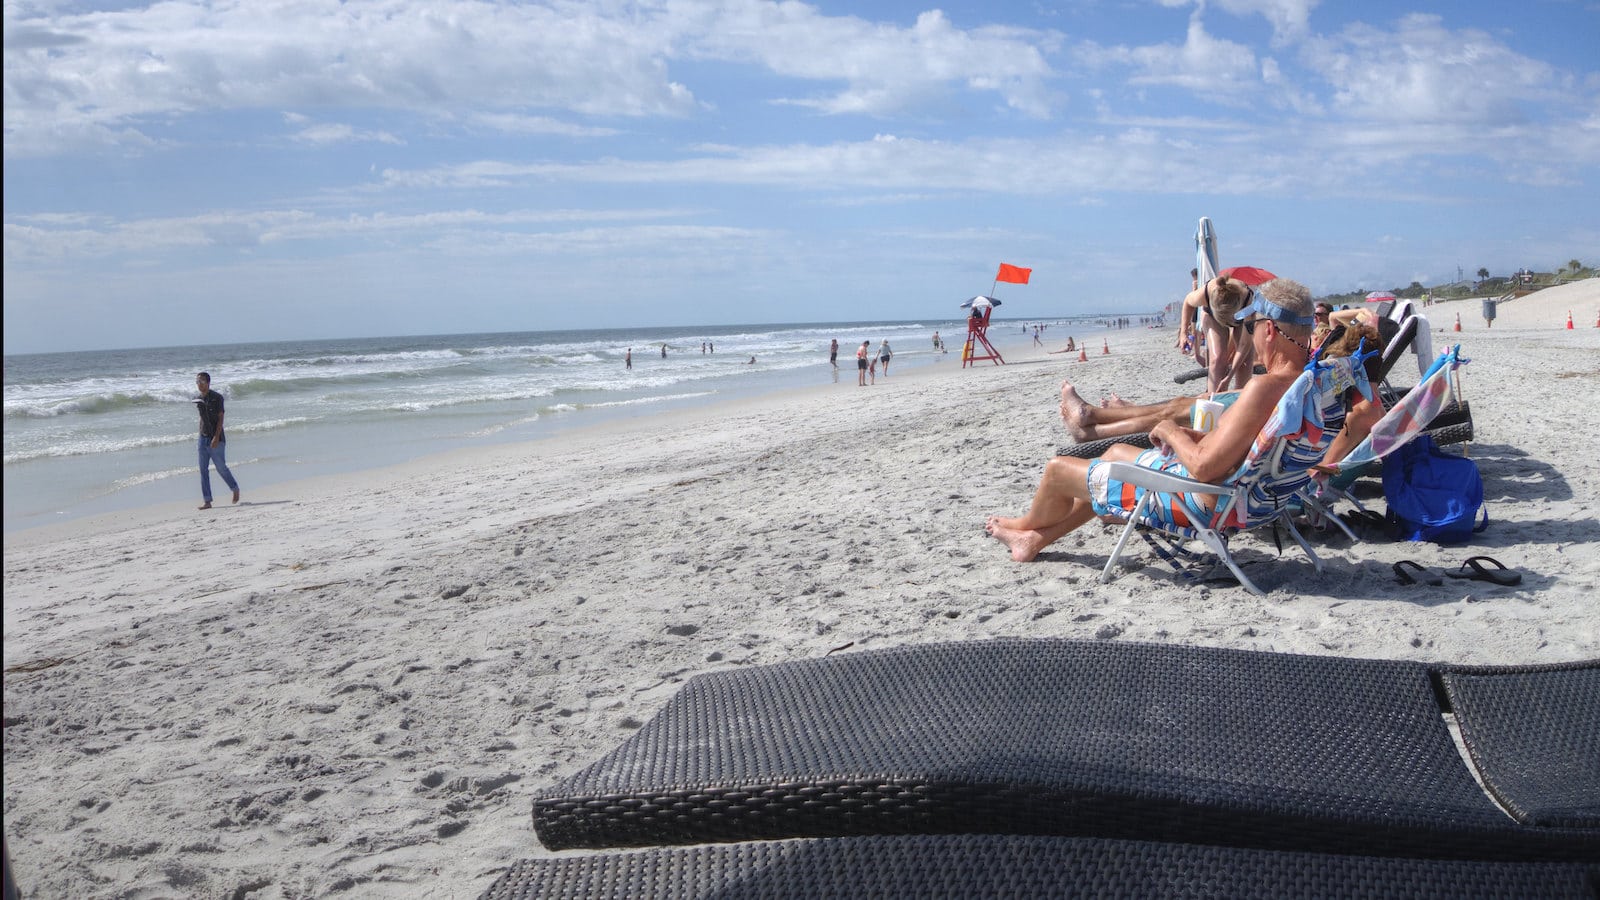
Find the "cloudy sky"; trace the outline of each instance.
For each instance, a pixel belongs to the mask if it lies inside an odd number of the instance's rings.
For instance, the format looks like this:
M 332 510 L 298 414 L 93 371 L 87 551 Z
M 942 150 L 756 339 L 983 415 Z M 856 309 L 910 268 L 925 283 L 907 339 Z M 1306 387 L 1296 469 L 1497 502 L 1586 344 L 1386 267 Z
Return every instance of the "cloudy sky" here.
M 683 0 L 500 3 L 469 0 L 168 0 L 158 3 L 7 0 L 4 9 L 4 345 L 6 353 L 327 337 L 599 327 L 956 317 L 960 300 L 988 290 L 999 262 L 1033 267 L 1032 284 L 999 288 L 1008 314 L 1030 317 L 1155 309 L 1186 290 L 1197 217 L 1215 220 L 1224 265 L 1258 264 L 1324 292 L 1442 282 L 1466 273 L 1600 263 L 1600 0 L 1325 2 L 1310 0 L 833 1 Z

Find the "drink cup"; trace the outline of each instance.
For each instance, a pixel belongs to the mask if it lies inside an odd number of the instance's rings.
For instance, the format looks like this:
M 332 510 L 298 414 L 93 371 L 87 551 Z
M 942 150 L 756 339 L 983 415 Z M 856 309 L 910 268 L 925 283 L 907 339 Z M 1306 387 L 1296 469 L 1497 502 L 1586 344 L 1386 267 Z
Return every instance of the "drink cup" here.
M 1211 431 L 1225 408 L 1223 404 L 1210 400 L 1201 399 L 1195 402 L 1192 414 L 1192 427 L 1196 430 L 1203 432 Z

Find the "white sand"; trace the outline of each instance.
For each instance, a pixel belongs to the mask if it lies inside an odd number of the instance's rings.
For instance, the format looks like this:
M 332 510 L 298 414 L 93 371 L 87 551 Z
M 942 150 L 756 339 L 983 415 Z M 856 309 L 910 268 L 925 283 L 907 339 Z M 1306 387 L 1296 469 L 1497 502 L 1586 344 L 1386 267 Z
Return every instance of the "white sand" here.
M 1309 653 L 1480 663 L 1554 662 L 1600 656 L 1600 527 L 1595 518 L 1600 280 L 1515 300 L 1485 332 L 1476 302 L 1460 304 L 1464 331 L 1434 336 L 1463 343 L 1491 525 L 1468 547 L 1322 540 L 1326 573 L 1252 535 L 1234 542 L 1269 597 L 1220 583 L 1189 589 L 1142 548 L 1110 586 L 1095 581 L 1115 532 L 1095 523 L 1023 565 L 981 530 L 985 513 L 1022 511 L 1048 454 L 1065 441 L 1055 406 L 1065 376 L 1091 397 L 1112 389 L 1135 401 L 1172 395 L 1171 375 L 1189 368 L 1162 331 L 1115 334 L 1110 357 L 1016 353 L 1010 366 L 961 371 L 958 358 L 858 389 L 852 382 L 695 413 L 639 419 L 539 443 L 449 455 L 397 469 L 283 486 L 202 514 L 186 502 L 5 536 L 4 824 L 13 860 L 29 896 L 475 897 L 514 859 L 542 854 L 531 833 L 531 794 L 615 746 L 695 672 L 912 643 L 1016 635 L 1156 641 Z M 1473 554 L 1490 554 L 1525 574 L 1518 589 L 1450 579 L 1441 587 L 1398 587 L 1389 566 L 1403 557 L 1444 569 Z M 1438 329 L 1453 324 L 1455 304 L 1430 309 Z

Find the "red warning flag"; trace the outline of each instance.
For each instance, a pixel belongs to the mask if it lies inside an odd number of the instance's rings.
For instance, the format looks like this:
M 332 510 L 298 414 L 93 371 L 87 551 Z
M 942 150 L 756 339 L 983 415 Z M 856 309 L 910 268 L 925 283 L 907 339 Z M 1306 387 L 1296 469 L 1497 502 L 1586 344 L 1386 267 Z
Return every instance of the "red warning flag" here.
M 1031 268 L 1025 268 L 1001 263 L 995 280 L 1001 282 L 1027 284 L 1031 275 Z

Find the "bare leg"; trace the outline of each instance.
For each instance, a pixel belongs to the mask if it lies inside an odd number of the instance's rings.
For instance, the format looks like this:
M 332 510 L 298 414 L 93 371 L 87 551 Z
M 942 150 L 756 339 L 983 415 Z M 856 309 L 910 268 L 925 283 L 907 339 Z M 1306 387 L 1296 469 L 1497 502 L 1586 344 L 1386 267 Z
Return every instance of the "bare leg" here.
M 1206 340 L 1210 354 L 1208 366 L 1208 389 L 1213 392 L 1227 391 L 1230 378 L 1234 349 L 1230 339 L 1232 330 L 1219 326 L 1207 315 L 1206 320 Z
M 1060 412 L 1063 423 L 1069 435 L 1075 440 L 1079 442 L 1098 439 L 1094 417 L 1096 409 L 1089 405 L 1069 382 L 1064 381 L 1061 390 Z
M 1242 390 L 1253 374 L 1253 367 L 1255 362 L 1253 345 L 1249 343 L 1244 343 L 1238 348 L 1230 374 L 1231 382 L 1234 390 Z
M 1009 529 L 998 524 L 998 517 L 991 517 L 986 526 L 987 533 L 1001 541 L 1010 549 L 1013 560 L 1019 562 L 1028 562 L 1034 560 L 1043 549 L 1076 527 L 1064 523 L 1053 528 L 1036 531 Z
M 1070 383 L 1064 383 L 1061 396 L 1061 417 L 1068 433 L 1074 440 L 1081 442 L 1147 433 L 1157 422 L 1168 419 L 1184 424 L 1188 422 L 1194 403 L 1193 398 L 1182 397 L 1158 404 L 1134 405 L 1117 398 L 1122 405 L 1095 407 L 1087 403 Z
M 1092 517 L 1092 509 L 1088 503 L 1087 473 L 1091 460 L 1068 457 L 1054 457 L 1047 463 L 1038 488 L 1027 513 L 1018 518 L 992 517 L 990 521 L 1002 528 L 1018 530 L 1039 530 L 1055 526 L 1064 522 L 1075 521 L 1074 528 Z

